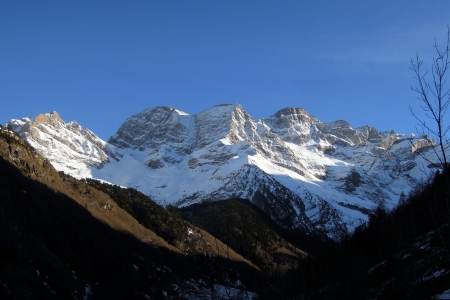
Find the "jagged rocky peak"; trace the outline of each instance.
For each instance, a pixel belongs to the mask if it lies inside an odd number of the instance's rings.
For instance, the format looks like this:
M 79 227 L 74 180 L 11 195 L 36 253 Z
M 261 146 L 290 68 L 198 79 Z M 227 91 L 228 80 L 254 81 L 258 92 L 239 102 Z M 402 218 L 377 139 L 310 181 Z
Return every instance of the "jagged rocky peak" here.
M 380 132 L 375 128 L 369 125 L 362 126 L 354 129 L 347 121 L 340 120 L 329 123 L 324 123 L 319 126 L 320 130 L 326 135 L 331 143 L 343 146 L 349 146 L 364 145 L 368 143 L 387 149 L 392 146 L 392 145 L 399 135 L 392 131 Z
M 274 132 L 284 141 L 301 145 L 308 142 L 313 138 L 315 133 L 317 132 L 316 124 L 321 122 L 307 112 L 307 111 L 300 107 L 296 108 L 285 108 L 278 111 L 273 115 L 266 119 L 261 119 L 260 121 L 267 126 Z
M 367 125 L 365 126 L 359 127 L 356 129 L 360 136 L 361 142 L 363 142 L 367 141 L 371 143 L 380 144 L 380 146 L 382 142 L 387 139 L 390 139 L 391 135 L 394 132 L 387 132 L 384 134 L 380 133 L 377 129 L 371 126 Z
M 46 123 L 52 125 L 53 125 L 58 122 L 59 123 L 64 122 L 56 111 L 52 111 L 52 112 L 44 114 L 39 114 L 36 118 L 35 116 L 34 122 L 35 124 L 40 123 Z
M 303 108 L 298 107 L 296 108 L 285 108 L 278 111 L 273 115 L 266 119 L 262 119 L 262 122 L 268 126 L 284 141 L 301 145 L 315 141 L 319 148 L 327 148 L 333 145 L 346 147 L 358 145 L 363 143 L 370 142 L 382 147 L 389 148 L 395 139 L 395 133 L 389 132 L 381 133 L 375 128 L 368 125 L 357 128 L 353 128 L 350 123 L 344 120 L 339 120 L 327 123 L 319 120 L 310 114 Z
M 310 123 L 315 121 L 315 118 L 308 113 L 307 111 L 300 107 L 295 108 L 285 108 L 278 111 L 271 117 L 275 117 L 275 121 L 278 128 L 290 128 L 296 125 Z
M 31 128 L 33 128 L 41 124 L 45 124 L 49 125 L 53 127 L 60 127 L 64 122 L 56 111 L 52 111 L 51 113 L 40 114 L 34 118 L 23 118 L 19 120 L 17 119 L 12 119 L 7 125 L 10 129 L 18 133 L 22 138 L 26 138 L 29 135 L 36 137 L 37 132 Z
M 256 130 L 256 121 L 238 104 L 221 104 L 199 113 L 195 115 L 195 127 L 197 135 L 197 147 L 201 148 L 218 140 L 227 139 L 234 144 L 248 139 L 246 129 L 252 130 Z
M 367 140 L 366 132 L 362 132 L 358 130 L 353 128 L 347 121 L 342 120 L 338 120 L 333 122 L 327 123 L 323 123 L 318 126 L 319 129 L 323 135 L 323 138 L 330 142 L 332 144 L 336 144 L 342 146 L 350 146 L 357 145 Z M 367 130 L 367 135 L 369 132 Z
M 414 153 L 418 153 L 425 150 L 436 146 L 436 142 L 432 139 L 428 138 L 427 136 L 423 136 L 421 139 L 417 139 L 417 140 L 415 143 L 411 138 L 411 151 Z
M 59 165 L 59 169 L 65 170 L 72 160 L 85 163 L 88 165 L 99 167 L 104 162 L 108 160 L 108 155 L 114 156 L 114 149 L 107 149 L 106 143 L 88 129 L 73 121 L 66 124 L 55 110 L 52 113 L 40 114 L 34 118 L 11 119 L 7 126 L 18 134 L 30 144 L 37 149 L 40 154 L 51 159 L 55 165 Z
M 179 155 L 183 155 L 191 153 L 195 144 L 195 135 L 193 117 L 188 114 L 168 106 L 155 106 L 147 109 L 130 117 L 121 125 L 116 134 L 111 137 L 107 142 L 122 148 L 130 148 L 139 150 L 152 149 L 158 149 L 163 145 L 169 143 L 175 148 Z

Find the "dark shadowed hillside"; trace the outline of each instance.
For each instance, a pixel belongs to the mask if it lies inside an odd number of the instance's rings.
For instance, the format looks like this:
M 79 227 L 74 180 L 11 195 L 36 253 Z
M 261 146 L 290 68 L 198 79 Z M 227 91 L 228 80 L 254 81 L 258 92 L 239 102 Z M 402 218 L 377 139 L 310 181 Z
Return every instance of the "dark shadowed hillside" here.
M 268 272 L 276 272 L 295 267 L 300 259 L 308 254 L 295 247 L 284 239 L 271 227 L 276 226 L 274 222 L 261 211 L 246 204 L 248 201 L 233 199 L 223 201 L 196 204 L 180 209 L 182 216 L 190 222 L 210 232 L 257 265 L 260 268 Z
M 215 235 L 227 244 L 266 271 L 282 271 L 296 266 L 300 258 L 305 258 L 308 254 L 315 256 L 337 245 L 330 240 L 324 240 L 315 236 L 310 236 L 300 230 L 290 230 L 283 228 L 274 222 L 271 218 L 255 205 L 245 199 L 230 199 L 222 201 L 201 203 L 178 209 L 185 219 Z

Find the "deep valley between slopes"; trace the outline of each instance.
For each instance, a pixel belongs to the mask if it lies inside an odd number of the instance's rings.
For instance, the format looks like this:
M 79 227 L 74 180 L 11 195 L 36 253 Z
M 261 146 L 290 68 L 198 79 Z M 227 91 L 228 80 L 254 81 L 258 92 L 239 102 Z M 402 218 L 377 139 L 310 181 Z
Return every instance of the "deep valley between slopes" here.
M 402 194 L 407 194 L 432 171 L 418 153 L 429 153 L 431 159 L 433 145 L 428 145 L 419 136 L 398 134 L 393 131 L 381 132 L 370 126 L 355 128 L 343 120 L 328 123 L 322 122 L 300 108 L 285 108 L 266 119 L 254 120 L 239 104 L 219 105 L 194 115 L 190 115 L 171 107 L 152 107 L 128 118 L 107 142 L 103 141 L 92 132 L 74 121 L 65 123 L 56 112 L 35 117 L 11 120 L 7 126 L 16 132 L 52 163 L 55 168 L 77 178 L 96 178 L 119 185 L 137 189 L 161 204 L 182 207 L 197 203 L 233 198 L 248 199 L 269 215 L 278 224 L 286 228 L 296 228 L 315 235 L 323 235 L 338 240 L 368 220 L 368 214 L 381 204 L 389 208 L 395 207 Z

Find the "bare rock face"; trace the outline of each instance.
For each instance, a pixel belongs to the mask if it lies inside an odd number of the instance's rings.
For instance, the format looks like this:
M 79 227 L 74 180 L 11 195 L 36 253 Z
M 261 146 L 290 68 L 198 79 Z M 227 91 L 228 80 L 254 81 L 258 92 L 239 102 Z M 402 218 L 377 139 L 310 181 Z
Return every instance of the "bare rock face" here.
M 418 152 L 424 151 L 425 150 L 436 146 L 436 142 L 426 137 L 423 137 L 425 138 L 416 142 L 411 145 L 411 150 L 413 153 Z
M 59 115 L 56 111 L 54 111 L 48 114 L 41 114 L 37 116 L 34 120 L 34 124 L 47 124 L 55 126 L 57 126 L 61 123 L 63 122 Z
M 141 151 L 151 149 L 153 155 L 147 159 L 146 165 L 153 169 L 157 169 L 165 166 L 164 162 L 169 163 L 180 162 L 180 156 L 185 156 L 191 153 L 195 147 L 195 133 L 193 129 L 194 120 L 192 116 L 177 110 L 171 107 L 162 107 L 161 106 L 147 109 L 140 113 L 134 115 L 127 119 L 121 126 L 115 135 L 110 138 L 107 142 L 121 148 L 128 148 Z M 170 143 L 170 149 L 164 146 Z
M 230 141 L 234 143 L 241 141 L 239 134 L 239 130 L 237 127 L 236 122 L 242 123 L 246 122 L 244 114 L 240 113 L 240 106 L 234 105 L 217 105 L 210 109 L 199 113 L 194 116 L 195 120 L 196 143 L 196 147 L 202 148 L 218 140 L 229 137 Z
M 190 154 L 195 144 L 191 141 L 195 134 L 190 127 L 193 122 L 192 117 L 171 107 L 152 107 L 130 117 L 123 123 L 115 135 L 110 138 L 108 142 L 122 148 L 129 148 L 142 150 L 149 148 L 156 149 L 167 143 L 170 143 L 175 146 L 177 151 L 181 154 Z

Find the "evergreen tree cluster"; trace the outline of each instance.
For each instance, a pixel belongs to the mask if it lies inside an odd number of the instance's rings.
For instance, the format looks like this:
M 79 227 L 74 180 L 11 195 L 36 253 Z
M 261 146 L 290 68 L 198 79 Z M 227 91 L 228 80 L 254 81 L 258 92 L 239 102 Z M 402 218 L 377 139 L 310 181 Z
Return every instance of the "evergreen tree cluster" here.
M 94 179 L 85 179 L 86 183 L 97 189 L 102 191 L 109 195 L 120 207 L 126 211 L 145 227 L 151 230 L 168 242 L 176 246 L 182 241 L 183 241 L 188 229 L 187 223 L 173 210 L 170 212 L 157 204 L 147 196 L 133 188 L 125 188 L 115 185 L 106 184 Z
M 291 264 L 291 267 L 295 266 L 299 260 L 305 253 L 300 251 L 281 237 L 273 227 L 277 225 L 247 200 L 237 199 L 230 199 L 228 200 L 218 201 L 196 204 L 186 207 L 180 209 L 182 216 L 191 223 L 206 230 L 239 253 L 251 261 L 262 270 L 269 272 L 274 271 L 279 264 Z M 284 248 L 288 254 L 281 253 L 280 248 Z

